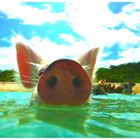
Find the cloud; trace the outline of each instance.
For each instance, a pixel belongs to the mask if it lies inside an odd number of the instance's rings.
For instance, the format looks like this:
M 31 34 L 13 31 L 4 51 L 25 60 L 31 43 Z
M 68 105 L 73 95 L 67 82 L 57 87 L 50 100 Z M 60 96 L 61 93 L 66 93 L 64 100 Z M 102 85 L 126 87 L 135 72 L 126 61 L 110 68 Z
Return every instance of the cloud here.
M 126 50 L 121 52 L 120 55 L 121 58 L 123 59 L 124 63 L 128 62 L 136 62 L 140 61 L 140 53 L 139 55 L 140 50 L 140 46 L 137 48 L 129 48 L 126 52 Z M 126 61 L 127 62 L 125 62 L 125 61 Z
M 0 64 L 1 68 L 0 69 L 9 69 L 14 68 L 12 69 L 18 70 L 17 65 L 16 56 L 16 52 L 15 43 L 20 41 L 29 46 L 35 51 L 48 61 L 49 63 L 54 61 L 55 60 L 59 59 L 68 58 L 75 60 L 76 60 L 83 54 L 88 51 L 88 49 L 86 43 L 83 41 L 75 41 L 72 35 L 62 34 L 61 37 L 62 38 L 70 42 L 70 44 L 69 46 L 56 44 L 57 43 L 51 42 L 48 38 L 44 38 L 42 39 L 41 37 L 37 36 L 32 37 L 30 40 L 28 40 L 22 36 L 20 35 L 12 36 L 11 40 L 12 44 L 12 46 L 7 48 L 8 47 L 4 47 L 0 48 Z
M 139 2 L 135 2 L 133 3 L 128 5 L 124 7 L 122 13 L 124 14 L 123 18 L 124 22 L 127 26 L 128 27 L 135 30 L 138 30 L 140 26 L 140 17 L 139 19 L 140 15 L 140 3 Z
M 123 49 L 127 49 L 127 48 L 131 46 L 129 45 L 128 47 L 128 44 L 133 44 L 132 47 L 135 43 L 136 44 L 140 42 L 140 37 L 136 35 L 136 34 L 125 28 L 121 28 L 123 29 L 115 30 L 111 30 L 107 29 L 105 30 L 107 31 L 102 33 L 103 38 L 102 36 L 102 41 L 104 44 L 104 46 L 108 47 L 112 47 L 112 45 L 117 43 L 121 45 L 119 46 Z
M 23 21 L 24 25 L 25 24 L 40 25 L 46 22 L 53 23 L 54 23 L 58 20 L 64 20 L 65 18 L 65 16 L 63 12 L 61 13 L 52 13 L 51 11 L 52 7 L 50 5 L 46 4 L 46 9 L 42 9 L 34 8 L 24 4 L 24 6 L 22 2 L 14 1 L 10 1 L 4 0 L 6 1 L 0 2 L 0 11 L 4 12 L 8 17 L 9 18 L 17 18 Z
M 11 47 L 6 48 L 8 47 L 4 47 L 0 48 L 0 67 L 1 71 L 3 69 L 17 69 L 16 59 L 16 55 L 14 54 L 16 54 L 15 49 L 12 45 Z
M 93 46 L 91 45 L 100 45 L 102 35 L 101 35 L 103 30 L 104 32 L 104 27 L 100 26 L 102 25 L 102 20 L 100 19 L 105 19 L 106 17 L 104 13 L 108 13 L 108 9 L 106 5 L 108 3 L 104 2 L 104 3 L 99 2 L 95 1 L 97 2 L 90 1 L 86 2 L 87 1 L 83 1 L 79 3 L 79 2 L 66 3 L 65 10 L 68 16 L 67 17 L 69 18 L 67 18 L 69 25 L 73 28 L 76 33 L 78 33 L 85 38 L 91 47 Z
M 8 18 L 17 18 L 22 20 L 24 24 L 40 25 L 46 22 L 54 23 L 59 20 L 63 20 L 68 23 L 76 33 L 83 37 L 87 41 L 76 41 L 72 35 L 64 34 L 64 33 L 59 35 L 60 39 L 62 39 L 70 43 L 68 46 L 63 44 L 59 45 L 51 41 L 47 38 L 42 38 L 39 36 L 35 36 L 28 40 L 33 48 L 35 49 L 50 61 L 60 58 L 68 57 L 73 58 L 77 57 L 91 48 L 99 46 L 103 49 L 103 47 L 111 47 L 115 44 L 118 43 L 121 49 L 119 56 L 120 58 L 116 60 L 105 60 L 101 59 L 99 63 L 99 67 L 107 67 L 111 65 L 117 65 L 123 63 L 132 62 L 136 62 L 140 60 L 137 52 L 140 49 L 133 48 L 140 43 L 140 38 L 132 30 L 138 31 L 139 27 L 140 19 L 140 8 L 139 3 L 135 3 L 127 5 L 122 8 L 122 12 L 115 14 L 110 11 L 108 7 L 109 2 L 89 1 L 80 1 L 80 3 L 76 1 L 69 2 L 65 2 L 65 11 L 58 13 L 51 13 L 51 6 L 47 5 L 46 9 L 40 9 L 31 7 L 26 5 L 22 5 L 22 3 L 18 2 L 13 2 L 7 1 L 9 2 L 5 1 L 0 3 L 0 10 L 8 15 Z M 110 51 L 105 53 L 101 52 L 100 54 L 102 58 L 110 54 Z M 114 28 L 122 24 L 126 26 L 119 29 Z M 9 61 L 11 56 L 7 55 Z M 2 53 L 1 49 L 0 50 Z
M 72 44 L 76 41 L 74 37 L 72 35 L 64 34 L 60 34 L 60 38 L 64 40 L 65 41 L 70 42 L 68 43 Z
M 108 6 L 109 2 L 103 2 L 105 3 L 97 2 L 88 2 L 82 1 L 84 2 L 80 2 L 80 6 L 79 7 L 79 2 L 75 2 L 66 4 L 66 8 L 65 9 L 67 13 L 69 18 L 68 19 L 70 25 L 74 30 L 76 32 L 82 35 L 86 38 L 90 45 L 95 44 L 102 46 L 109 46 L 116 43 L 117 42 L 135 42 L 139 41 L 139 37 L 128 29 L 129 28 L 135 28 L 136 30 L 140 25 L 140 11 L 137 11 L 137 9 L 140 9 L 140 5 L 138 3 L 128 4 L 129 5 L 123 7 L 121 12 L 117 14 L 112 13 L 109 9 Z M 117 30 L 112 28 L 124 23 L 128 28 L 121 28 L 123 29 Z
M 102 47 L 106 47 L 110 48 L 115 44 L 119 44 L 120 49 L 121 51 L 120 52 L 119 59 L 115 60 L 104 60 L 103 57 L 110 55 L 110 51 L 106 52 L 105 53 L 101 52 L 101 60 L 98 64 L 97 66 L 100 67 L 108 67 L 111 65 L 118 65 L 122 63 L 132 62 L 136 62 L 140 60 L 139 56 L 136 52 L 140 50 L 133 48 L 139 45 L 140 43 L 140 38 L 135 32 L 131 31 L 134 30 L 138 31 L 140 24 L 140 4 L 135 2 L 126 6 L 122 7 L 122 12 L 115 14 L 110 11 L 108 7 L 109 2 L 103 2 L 105 3 L 97 2 L 88 2 L 81 1 L 79 7 L 79 2 L 67 3 L 65 9 L 67 13 L 69 18 L 68 17 L 69 24 L 74 30 L 74 31 L 78 33 L 86 39 L 90 47 L 94 46 L 95 45 Z M 115 28 L 115 27 L 123 25 L 122 24 L 126 26 L 120 28 L 120 29 Z M 117 2 L 116 5 L 117 7 Z
M 55 61 L 53 60 L 60 59 L 70 57 L 71 59 L 75 59 L 75 60 L 83 54 L 89 50 L 87 49 L 89 49 L 84 41 L 75 41 L 73 37 L 73 36 L 65 34 L 61 34 L 60 36 L 65 40 L 69 41 L 70 45 L 66 46 L 68 45 L 62 45 L 62 44 L 60 45 L 53 42 L 52 42 L 46 38 L 43 39 L 37 36 L 35 36 L 30 40 L 29 41 L 33 49 L 37 51 L 39 53 L 45 58 L 47 59 L 45 60 L 51 61 Z
M 98 67 L 107 67 L 111 65 L 119 65 L 124 63 L 135 62 L 139 62 L 140 60 L 140 55 L 139 54 L 140 50 L 140 46 L 137 48 L 128 48 L 127 50 L 123 51 L 120 52 L 119 55 L 120 56 L 119 59 L 113 60 L 109 59 L 111 60 L 104 60 L 99 62 L 97 66 Z
M 47 22 L 53 23 L 59 20 L 63 20 L 69 23 L 69 25 L 73 28 L 75 32 L 84 37 L 87 41 L 87 42 L 91 47 L 95 45 L 100 46 L 109 46 L 116 43 L 117 42 L 126 42 L 126 38 L 130 38 L 132 43 L 134 39 L 135 40 L 139 40 L 137 36 L 129 30 L 128 29 L 116 30 L 111 30 L 107 28 L 110 27 L 114 27 L 122 23 L 126 24 L 128 27 L 132 27 L 137 29 L 138 23 L 140 23 L 139 12 L 135 10 L 139 8 L 138 3 L 128 4 L 129 5 L 123 7 L 121 12 L 119 14 L 115 14 L 110 11 L 108 7 L 108 2 L 103 2 L 105 3 L 99 2 L 83 1 L 79 3 L 80 2 L 73 2 L 75 1 L 69 2 L 65 2 L 65 11 L 60 13 L 52 13 L 51 10 L 52 9 L 51 5 L 46 4 L 46 9 L 40 9 L 31 7 L 27 5 L 22 5 L 22 3 L 20 2 L 10 2 L 9 0 L 7 5 L 7 1 L 1 2 L 0 9 L 0 10 L 7 14 L 9 18 L 18 18 L 22 20 L 24 24 L 34 24 L 38 25 Z

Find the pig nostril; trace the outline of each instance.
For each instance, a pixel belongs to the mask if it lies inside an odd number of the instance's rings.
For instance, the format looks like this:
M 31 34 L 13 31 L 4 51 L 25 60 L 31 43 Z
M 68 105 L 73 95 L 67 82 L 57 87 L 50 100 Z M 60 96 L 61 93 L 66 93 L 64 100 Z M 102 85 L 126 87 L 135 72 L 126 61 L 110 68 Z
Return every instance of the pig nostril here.
M 55 76 L 53 76 L 47 80 L 47 84 L 50 88 L 54 88 L 57 84 L 58 80 Z
M 72 81 L 74 86 L 77 88 L 81 87 L 82 86 L 82 82 L 80 78 L 77 76 L 72 80 L 74 81 Z

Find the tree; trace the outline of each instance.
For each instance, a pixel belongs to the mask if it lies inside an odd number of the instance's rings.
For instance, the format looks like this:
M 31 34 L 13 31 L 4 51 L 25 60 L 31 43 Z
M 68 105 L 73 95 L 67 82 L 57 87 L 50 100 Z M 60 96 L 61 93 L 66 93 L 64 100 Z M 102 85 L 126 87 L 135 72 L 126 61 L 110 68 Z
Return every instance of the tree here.
M 96 73 L 96 78 L 97 80 L 104 79 L 108 81 L 109 82 L 122 82 L 126 81 L 131 82 L 140 82 L 140 62 L 136 63 L 131 63 L 123 64 L 116 66 L 112 66 L 112 65 L 108 68 L 99 68 Z
M 5 71 L 0 70 L 0 81 L 5 82 L 14 82 L 15 80 L 15 76 L 16 72 L 13 70 L 3 70 Z

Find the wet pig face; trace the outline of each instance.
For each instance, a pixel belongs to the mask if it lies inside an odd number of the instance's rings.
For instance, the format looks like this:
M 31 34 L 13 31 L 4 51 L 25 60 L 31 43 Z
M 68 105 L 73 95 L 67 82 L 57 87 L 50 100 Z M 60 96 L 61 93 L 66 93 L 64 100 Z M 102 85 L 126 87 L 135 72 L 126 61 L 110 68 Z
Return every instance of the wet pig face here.
M 91 81 L 88 75 L 85 71 L 80 64 L 72 60 L 62 59 L 63 60 L 58 60 L 49 65 L 46 69 L 43 68 L 40 72 L 40 77 L 38 82 L 37 89 L 38 94 L 43 102 L 48 104 L 59 105 L 65 104 L 70 105 L 77 105 L 84 104 L 88 99 L 90 95 L 91 91 Z
M 64 105 L 62 104 L 71 105 L 79 105 L 83 104 L 87 102 L 91 92 L 92 87 L 91 85 L 92 75 L 96 61 L 97 56 L 99 48 L 92 48 L 88 51 L 86 52 L 76 60 L 75 61 L 67 59 L 62 59 L 55 61 L 49 65 L 48 62 L 50 62 L 49 60 L 47 61 L 30 47 L 20 42 L 16 42 L 16 50 L 17 54 L 16 55 L 20 78 L 22 83 L 25 88 L 32 89 L 30 88 L 35 88 L 32 97 L 30 104 L 38 103 L 42 103 L 54 105 Z M 39 67 L 44 65 L 48 66 L 43 68 L 39 71 L 39 78 L 37 74 Z M 86 71 L 82 68 L 84 67 L 87 69 Z

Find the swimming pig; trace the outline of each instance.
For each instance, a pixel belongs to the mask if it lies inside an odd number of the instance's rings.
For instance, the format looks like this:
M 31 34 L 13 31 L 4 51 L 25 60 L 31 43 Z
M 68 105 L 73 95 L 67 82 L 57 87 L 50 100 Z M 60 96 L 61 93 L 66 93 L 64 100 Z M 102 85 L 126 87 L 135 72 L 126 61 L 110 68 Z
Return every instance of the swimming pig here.
M 117 93 L 128 94 L 132 94 L 133 92 L 133 88 L 136 84 L 132 82 L 133 83 L 124 82 L 118 85 L 112 84 L 108 82 L 107 82 L 104 80 L 100 80 L 98 84 L 94 85 L 93 86 L 92 93 L 96 95 L 100 94 L 99 95 L 103 94 L 104 95 L 110 93 Z
M 53 105 L 79 105 L 83 104 L 87 102 L 91 93 L 92 87 L 91 78 L 92 80 L 92 75 L 96 61 L 97 55 L 99 48 L 94 48 L 90 50 L 82 56 L 76 61 L 68 59 L 60 59 L 55 61 L 50 64 L 45 64 L 44 60 L 32 49 L 26 45 L 20 42 L 18 42 L 16 44 L 18 70 L 19 69 L 20 78 L 24 87 L 29 88 L 35 88 L 35 89 L 32 96 L 31 104 L 36 103 L 43 103 Z M 42 68 L 38 68 L 38 65 L 42 65 Z M 87 66 L 85 71 L 83 66 Z M 47 56 L 47 51 L 46 54 Z

